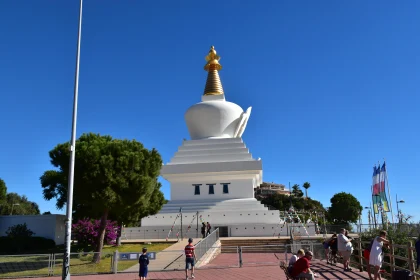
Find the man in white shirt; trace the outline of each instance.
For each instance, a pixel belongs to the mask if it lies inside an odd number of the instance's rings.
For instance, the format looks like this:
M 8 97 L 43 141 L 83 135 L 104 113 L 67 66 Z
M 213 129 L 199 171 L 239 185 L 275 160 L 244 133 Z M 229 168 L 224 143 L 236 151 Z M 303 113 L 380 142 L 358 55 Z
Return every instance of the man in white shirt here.
M 343 258 L 343 263 L 344 269 L 345 271 L 349 271 L 353 270 L 349 267 L 349 262 L 352 251 L 352 248 L 350 240 L 345 236 L 346 229 L 342 228 L 340 231 L 340 233 L 337 238 L 338 246 L 338 250 L 341 255 Z

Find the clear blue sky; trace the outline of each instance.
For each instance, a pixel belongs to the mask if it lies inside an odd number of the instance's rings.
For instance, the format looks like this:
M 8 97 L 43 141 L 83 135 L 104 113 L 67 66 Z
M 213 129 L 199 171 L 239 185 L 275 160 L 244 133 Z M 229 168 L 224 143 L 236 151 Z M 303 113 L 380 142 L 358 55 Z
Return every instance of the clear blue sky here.
M 351 192 L 365 206 L 369 206 L 372 166 L 386 157 L 394 207 L 396 194 L 407 202 L 401 206 L 406 213 L 415 214 L 420 193 L 418 185 L 419 166 L 420 46 L 420 1 L 228 1 L 137 1 L 85 0 L 82 38 L 78 135 L 85 132 L 108 134 L 118 138 L 133 138 L 159 150 L 167 163 L 188 133 L 183 116 L 188 107 L 200 100 L 205 84 L 204 58 L 211 45 L 215 45 L 224 68 L 220 73 L 227 99 L 246 108 L 253 105 L 253 111 L 243 139 L 254 156 L 263 160 L 264 180 L 287 184 L 310 182 L 309 195 L 327 206 L 332 195 L 341 191 Z M 15 1 L 0 1 L 0 62 L 0 126 L 3 134 L 0 140 L 0 177 L 5 180 L 9 191 L 23 194 L 40 205 L 41 211 L 62 212 L 55 210 L 55 201 L 47 202 L 43 200 L 39 178 L 45 170 L 51 169 L 48 153 L 55 145 L 70 139 L 78 13 L 78 1 Z M 169 198 L 169 184 L 164 181 L 163 193 Z

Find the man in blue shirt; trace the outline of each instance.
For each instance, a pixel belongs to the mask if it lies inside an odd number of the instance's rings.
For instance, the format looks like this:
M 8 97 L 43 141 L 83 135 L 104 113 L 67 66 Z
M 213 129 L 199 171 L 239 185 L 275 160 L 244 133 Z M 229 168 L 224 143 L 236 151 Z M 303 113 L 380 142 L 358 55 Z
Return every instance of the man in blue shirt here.
M 148 271 L 149 259 L 147 253 L 147 248 L 143 248 L 142 250 L 142 254 L 139 259 L 139 263 L 140 267 L 139 274 L 140 280 L 146 280 L 147 275 Z

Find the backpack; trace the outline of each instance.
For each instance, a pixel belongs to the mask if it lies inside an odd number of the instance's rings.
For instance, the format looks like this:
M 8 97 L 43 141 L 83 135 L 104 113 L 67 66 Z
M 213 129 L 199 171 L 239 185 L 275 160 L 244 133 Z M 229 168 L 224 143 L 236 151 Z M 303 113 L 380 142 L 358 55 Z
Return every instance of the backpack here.
M 370 253 L 372 246 L 375 239 L 376 238 L 372 239 L 370 243 L 366 248 L 368 250 L 369 250 Z
M 331 250 L 335 250 L 336 251 L 338 246 L 337 241 L 336 237 L 335 239 L 334 237 L 330 242 L 329 244 L 331 249 Z

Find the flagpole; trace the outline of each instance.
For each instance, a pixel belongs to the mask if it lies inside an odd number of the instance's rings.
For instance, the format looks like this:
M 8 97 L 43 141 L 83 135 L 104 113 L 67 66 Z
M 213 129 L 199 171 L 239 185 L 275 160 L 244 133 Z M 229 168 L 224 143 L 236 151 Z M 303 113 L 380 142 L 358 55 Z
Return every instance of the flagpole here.
M 376 215 L 375 210 L 375 201 L 373 201 L 374 196 L 373 195 L 373 185 L 371 185 L 371 194 L 373 205 L 372 211 L 373 219 L 375 227 L 376 230 L 377 227 Z M 372 203 L 371 204 L 372 206 Z
M 62 280 L 70 280 L 70 275 L 69 271 L 70 267 L 71 240 L 71 236 L 73 196 L 74 176 L 76 137 L 77 111 L 78 99 L 79 79 L 80 57 L 81 34 L 82 20 L 82 16 L 83 0 L 80 0 L 79 14 L 77 46 L 74 90 L 73 112 L 72 123 L 71 141 L 70 150 L 70 164 L 68 179 L 68 188 L 66 208 L 66 227 L 65 242 L 66 246 L 65 253 L 63 256 Z
M 391 215 L 392 224 L 394 224 L 394 218 L 392 206 L 392 199 L 391 195 L 390 190 L 388 179 L 387 173 L 388 175 L 388 171 L 386 168 L 384 180 L 385 180 L 385 185 L 387 186 L 388 192 L 388 197 L 390 198 L 389 200 L 389 204 Z M 385 158 L 384 160 L 384 165 L 385 163 Z

